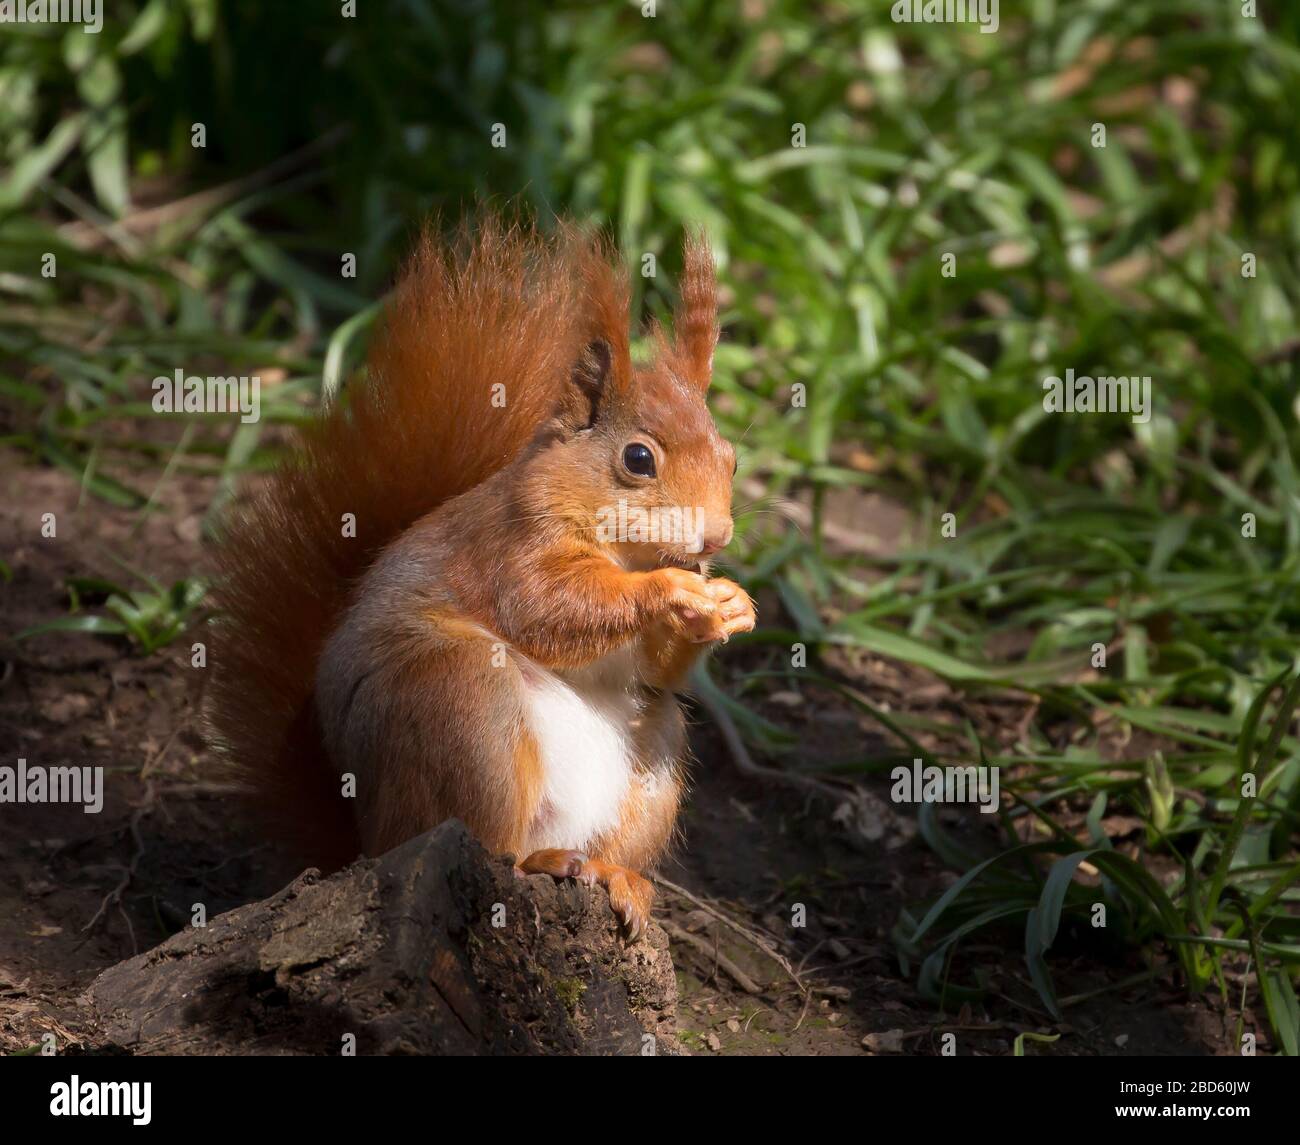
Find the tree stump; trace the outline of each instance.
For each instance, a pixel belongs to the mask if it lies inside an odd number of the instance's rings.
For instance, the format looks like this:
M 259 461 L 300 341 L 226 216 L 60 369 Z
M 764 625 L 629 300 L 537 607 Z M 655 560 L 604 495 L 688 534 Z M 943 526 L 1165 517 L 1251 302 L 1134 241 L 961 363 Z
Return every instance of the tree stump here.
M 540 876 L 519 877 L 509 859 L 490 857 L 458 821 L 449 821 L 376 859 L 360 860 L 327 879 L 310 869 L 272 897 L 222 914 L 98 975 L 86 994 L 105 1039 L 135 1054 L 628 1054 L 680 1052 L 673 1034 L 677 989 L 666 936 L 656 925 L 635 945 L 624 942 L 604 890 Z

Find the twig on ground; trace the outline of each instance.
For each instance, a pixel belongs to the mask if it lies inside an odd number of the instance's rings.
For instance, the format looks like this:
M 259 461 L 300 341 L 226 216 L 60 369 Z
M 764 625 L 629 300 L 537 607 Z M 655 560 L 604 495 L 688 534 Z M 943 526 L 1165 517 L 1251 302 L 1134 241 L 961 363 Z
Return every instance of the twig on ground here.
M 788 960 L 763 939 L 759 934 L 737 922 L 719 909 L 680 886 L 660 876 L 654 876 L 654 882 L 688 901 L 721 922 L 780 966 L 803 995 L 807 996 L 809 992 Z
M 140 833 L 140 824 L 145 816 L 152 813 L 155 808 L 154 795 L 154 785 L 151 780 L 146 786 L 146 797 L 144 802 L 132 812 L 129 822 L 129 830 L 135 845 L 131 860 L 115 887 L 105 896 L 95 914 L 82 929 L 83 934 L 90 932 L 104 919 L 111 908 L 116 907 L 127 917 L 122 900 L 125 892 L 131 884 L 146 847 Z M 127 926 L 133 949 L 133 955 L 139 953 L 132 927 L 128 917 Z
M 935 1031 L 985 1033 L 1002 1032 L 1023 1033 L 1029 1028 L 1020 1025 L 997 1022 L 981 1024 L 955 1024 L 939 1023 L 933 1026 L 909 1031 L 902 1032 L 899 1040 L 909 1040 L 935 1034 Z
M 813 947 L 806 952 L 799 962 L 796 972 L 802 975 L 809 960 L 812 956 L 826 944 L 826 940 L 822 939 L 815 943 Z
M 724 970 L 741 989 L 751 995 L 763 994 L 764 989 L 752 980 L 736 963 L 717 948 L 716 940 L 712 946 L 698 935 L 692 934 L 670 920 L 663 920 L 661 924 L 669 936 L 694 948 L 706 957 L 713 960 L 715 967 L 714 977 L 716 978 L 716 967 Z

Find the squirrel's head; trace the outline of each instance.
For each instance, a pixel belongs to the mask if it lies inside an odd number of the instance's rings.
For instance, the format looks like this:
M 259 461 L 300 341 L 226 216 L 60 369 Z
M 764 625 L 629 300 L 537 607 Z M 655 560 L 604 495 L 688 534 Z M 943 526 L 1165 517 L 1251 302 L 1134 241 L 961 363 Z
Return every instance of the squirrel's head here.
M 597 280 L 589 295 L 596 311 L 595 333 L 571 369 L 548 444 L 549 497 L 551 511 L 591 528 L 597 542 L 628 568 L 645 569 L 668 565 L 695 568 L 719 552 L 732 539 L 731 491 L 736 465 L 735 449 L 719 435 L 706 403 L 717 336 L 715 275 L 711 254 L 702 240 L 686 244 L 684 271 L 671 339 L 657 329 L 654 360 L 636 368 L 631 362 L 626 331 L 626 290 L 617 290 L 603 274 L 604 260 L 593 272 Z

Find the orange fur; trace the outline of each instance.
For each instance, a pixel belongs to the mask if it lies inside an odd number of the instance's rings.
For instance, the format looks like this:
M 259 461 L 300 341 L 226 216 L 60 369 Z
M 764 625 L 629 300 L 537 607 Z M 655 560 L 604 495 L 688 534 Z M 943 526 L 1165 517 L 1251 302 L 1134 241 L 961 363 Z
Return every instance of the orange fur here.
M 643 649 L 645 661 L 644 675 L 648 685 L 671 691 L 681 690 L 693 666 L 704 650 L 704 645 L 694 643 L 679 633 L 669 624 L 661 622 L 652 627 L 643 640 Z
M 664 853 L 673 835 L 682 794 L 681 780 L 676 780 L 651 796 L 641 787 L 634 788 L 625 801 L 620 813 L 618 825 L 612 832 L 593 843 L 591 850 L 608 861 L 633 870 L 642 870 L 652 867 Z
M 229 757 L 318 865 L 335 866 L 363 850 L 375 854 L 452 815 L 463 819 L 488 847 L 505 852 L 523 847 L 543 803 L 543 764 L 526 715 L 530 673 L 580 671 L 625 646 L 636 644 L 647 689 L 676 690 L 704 645 L 753 625 L 752 602 L 731 582 L 708 580 L 696 558 L 676 545 L 599 541 L 592 521 L 618 497 L 642 507 L 696 505 L 706 516 L 710 552 L 729 540 L 732 448 L 718 436 L 704 402 L 717 330 L 712 263 L 702 242 L 688 244 L 674 340 L 661 333 L 656 361 L 634 368 L 629 349 L 627 279 L 604 244 L 564 225 L 552 236 L 489 217 L 447 244 L 426 232 L 391 300 L 363 377 L 323 413 L 257 497 L 235 511 L 219 549 L 221 614 L 212 643 L 211 728 Z M 680 713 L 666 693 L 646 708 L 642 763 L 669 768 L 661 786 L 630 791 L 597 859 L 614 866 L 651 864 L 670 838 L 679 800 Z M 650 441 L 662 470 L 651 483 L 617 470 L 626 440 Z M 357 777 L 356 801 L 341 799 L 339 772 Z M 504 668 L 492 656 L 500 643 L 511 653 Z
M 709 247 L 700 236 L 695 236 L 687 241 L 684 252 L 684 271 L 680 285 L 680 302 L 674 318 L 674 340 L 670 342 L 660 335 L 660 355 L 668 358 L 681 378 L 702 391 L 706 390 L 711 380 L 713 354 L 719 332 L 716 314 L 716 282 L 714 265 Z
M 321 748 L 309 716 L 315 668 L 322 646 L 345 606 L 349 589 L 387 543 L 434 507 L 480 483 L 518 454 L 557 401 L 570 363 L 594 335 L 626 340 L 626 322 L 600 326 L 618 309 L 596 251 L 572 229 L 546 239 L 530 227 L 489 217 L 472 234 L 464 227 L 455 244 L 442 244 L 431 229 L 423 234 L 395 293 L 371 353 L 366 377 L 301 436 L 298 451 L 251 504 L 236 508 L 218 550 L 220 619 L 213 629 L 210 728 L 239 775 L 256 789 L 256 801 L 306 852 L 332 866 L 356 853 L 357 840 L 348 808 L 339 804 L 337 782 L 321 765 Z M 506 407 L 493 410 L 491 384 L 499 379 L 508 385 Z M 346 512 L 355 515 L 356 538 L 345 538 L 342 521 Z M 584 293 L 602 290 L 594 311 Z

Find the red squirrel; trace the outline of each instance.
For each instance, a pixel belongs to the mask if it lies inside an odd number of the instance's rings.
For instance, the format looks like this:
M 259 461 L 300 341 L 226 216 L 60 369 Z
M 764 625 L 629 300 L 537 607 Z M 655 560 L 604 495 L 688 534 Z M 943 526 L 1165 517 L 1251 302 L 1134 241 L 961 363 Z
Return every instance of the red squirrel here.
M 210 725 L 218 742 L 268 806 L 297 828 L 309 860 L 326 868 L 385 851 L 450 817 L 459 817 L 489 850 L 514 855 L 520 870 L 600 883 L 633 939 L 647 926 L 653 890 L 644 876 L 670 842 L 683 791 L 684 723 L 677 696 L 701 651 L 755 625 L 754 603 L 738 584 L 708 575 L 708 560 L 730 541 L 734 448 L 719 435 L 705 403 L 718 331 L 714 263 L 702 240 L 688 240 L 672 335 L 655 328 L 653 360 L 634 366 L 629 347 L 629 284 L 607 244 L 568 224 L 545 236 L 534 226 L 487 216 L 448 242 L 427 230 L 391 298 L 361 377 L 323 411 L 258 497 L 236 511 L 219 546 Z M 612 516 L 623 522 L 695 520 L 694 530 L 610 528 Z

